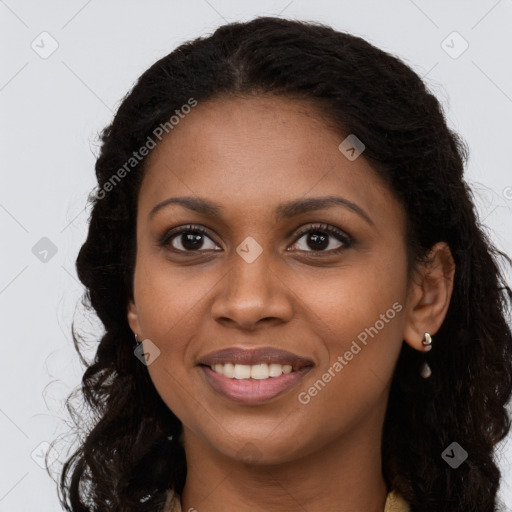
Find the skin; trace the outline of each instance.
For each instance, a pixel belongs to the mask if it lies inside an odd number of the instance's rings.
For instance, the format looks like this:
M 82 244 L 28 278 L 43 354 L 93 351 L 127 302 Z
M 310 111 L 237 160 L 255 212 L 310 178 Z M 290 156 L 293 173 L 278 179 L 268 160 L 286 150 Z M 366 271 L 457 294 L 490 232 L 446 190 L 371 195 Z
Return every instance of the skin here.
M 424 331 L 435 334 L 444 320 L 452 292 L 454 265 L 449 249 L 442 242 L 433 248 L 431 265 L 418 267 L 408 280 L 404 209 L 362 155 L 350 162 L 337 148 L 344 137 L 328 126 L 310 104 L 295 100 L 260 96 L 243 98 L 220 98 L 198 104 L 149 155 L 138 202 L 136 267 L 134 277 L 134 301 L 129 304 L 128 319 L 132 331 L 159 347 L 160 355 L 147 367 L 158 393 L 183 424 L 188 476 L 181 499 L 184 512 L 193 507 L 200 512 L 251 511 L 281 512 L 303 510 L 313 512 L 362 510 L 383 511 L 387 490 L 381 471 L 380 443 L 391 378 L 403 341 L 421 351 Z M 245 405 L 225 399 L 210 387 L 196 363 L 202 355 L 231 346 L 244 347 L 274 346 L 311 359 L 315 365 L 297 387 L 263 404 Z M 345 353 L 363 330 L 374 325 L 396 302 L 403 307 L 306 405 L 298 400 L 299 393 L 308 390 Z M 365 211 L 372 223 L 347 207 L 339 205 L 278 220 L 274 211 L 281 202 L 332 195 L 343 197 Z M 149 218 L 151 208 L 170 197 L 197 196 L 221 205 L 222 218 L 191 211 L 173 203 Z M 209 231 L 198 250 L 185 252 L 180 234 L 163 247 L 157 242 L 170 229 L 189 224 L 199 225 Z M 307 234 L 298 236 L 299 228 L 326 222 L 354 239 L 349 247 L 329 234 L 327 249 L 317 250 Z M 263 249 L 258 258 L 249 264 L 235 250 L 250 235 Z

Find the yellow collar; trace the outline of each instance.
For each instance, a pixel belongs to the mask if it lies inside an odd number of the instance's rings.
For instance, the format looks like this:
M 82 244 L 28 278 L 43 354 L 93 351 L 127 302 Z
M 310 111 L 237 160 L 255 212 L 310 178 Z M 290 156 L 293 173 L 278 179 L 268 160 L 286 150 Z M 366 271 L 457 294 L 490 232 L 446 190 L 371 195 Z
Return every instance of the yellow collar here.
M 409 506 L 401 496 L 395 491 L 391 491 L 387 496 L 384 512 L 409 512 Z M 168 493 L 168 497 L 164 508 L 164 512 L 182 512 L 179 496 L 171 490 Z
M 393 490 L 388 495 L 386 500 L 384 512 L 409 512 L 409 507 L 401 495 L 397 492 Z

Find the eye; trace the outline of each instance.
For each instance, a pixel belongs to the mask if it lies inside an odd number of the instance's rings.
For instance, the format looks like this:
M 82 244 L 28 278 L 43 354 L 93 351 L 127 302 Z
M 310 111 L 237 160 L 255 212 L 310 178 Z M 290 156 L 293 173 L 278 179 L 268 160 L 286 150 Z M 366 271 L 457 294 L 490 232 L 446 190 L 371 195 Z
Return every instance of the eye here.
M 170 231 L 163 236 L 159 243 L 160 246 L 168 247 L 176 252 L 192 252 L 200 250 L 214 250 L 218 247 L 207 234 L 206 230 L 198 226 L 188 225 Z M 211 247 L 205 247 L 205 238 L 211 241 Z
M 350 247 L 352 243 L 352 239 L 342 231 L 326 224 L 311 225 L 306 229 L 298 233 L 298 239 L 295 243 L 298 251 L 313 252 L 327 252 L 333 254 L 338 253 Z M 300 241 L 306 239 L 302 242 Z
M 297 250 L 304 252 L 337 254 L 343 250 L 349 248 L 353 242 L 349 235 L 338 229 L 326 224 L 319 224 L 310 226 L 298 233 L 296 241 L 292 247 L 292 251 Z M 169 232 L 165 233 L 159 242 L 159 246 L 166 247 L 175 252 L 187 253 L 208 250 L 221 250 L 208 235 L 206 230 L 199 226 L 193 225 L 188 225 L 174 229 Z M 210 241 L 210 247 L 207 247 L 206 239 Z

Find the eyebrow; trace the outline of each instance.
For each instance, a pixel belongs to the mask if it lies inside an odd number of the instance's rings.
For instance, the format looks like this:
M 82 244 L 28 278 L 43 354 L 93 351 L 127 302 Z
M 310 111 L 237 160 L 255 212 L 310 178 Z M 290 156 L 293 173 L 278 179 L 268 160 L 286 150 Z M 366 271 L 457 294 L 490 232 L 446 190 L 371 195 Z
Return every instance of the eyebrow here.
M 288 219 L 301 214 L 341 205 L 351 210 L 360 216 L 369 224 L 375 226 L 369 215 L 360 207 L 354 203 L 344 198 L 337 196 L 325 196 L 323 197 L 317 197 L 293 200 L 288 202 L 279 204 L 275 211 L 277 220 Z M 168 206 L 174 204 L 180 205 L 185 208 L 208 216 L 222 218 L 222 213 L 223 209 L 221 205 L 205 199 L 185 196 L 169 198 L 161 202 L 154 206 L 148 215 L 149 220 L 159 211 Z

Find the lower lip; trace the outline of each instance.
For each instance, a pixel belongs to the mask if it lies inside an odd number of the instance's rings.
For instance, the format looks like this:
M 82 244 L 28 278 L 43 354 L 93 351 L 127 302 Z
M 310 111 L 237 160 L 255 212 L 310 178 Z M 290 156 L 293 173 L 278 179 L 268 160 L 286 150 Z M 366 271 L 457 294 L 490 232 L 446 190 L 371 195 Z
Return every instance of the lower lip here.
M 207 380 L 214 390 L 225 397 L 233 401 L 246 404 L 259 404 L 268 401 L 289 390 L 298 384 L 299 381 L 311 370 L 311 366 L 286 374 L 276 377 L 272 377 L 265 379 L 236 379 L 226 377 L 214 371 L 209 366 L 200 366 Z

